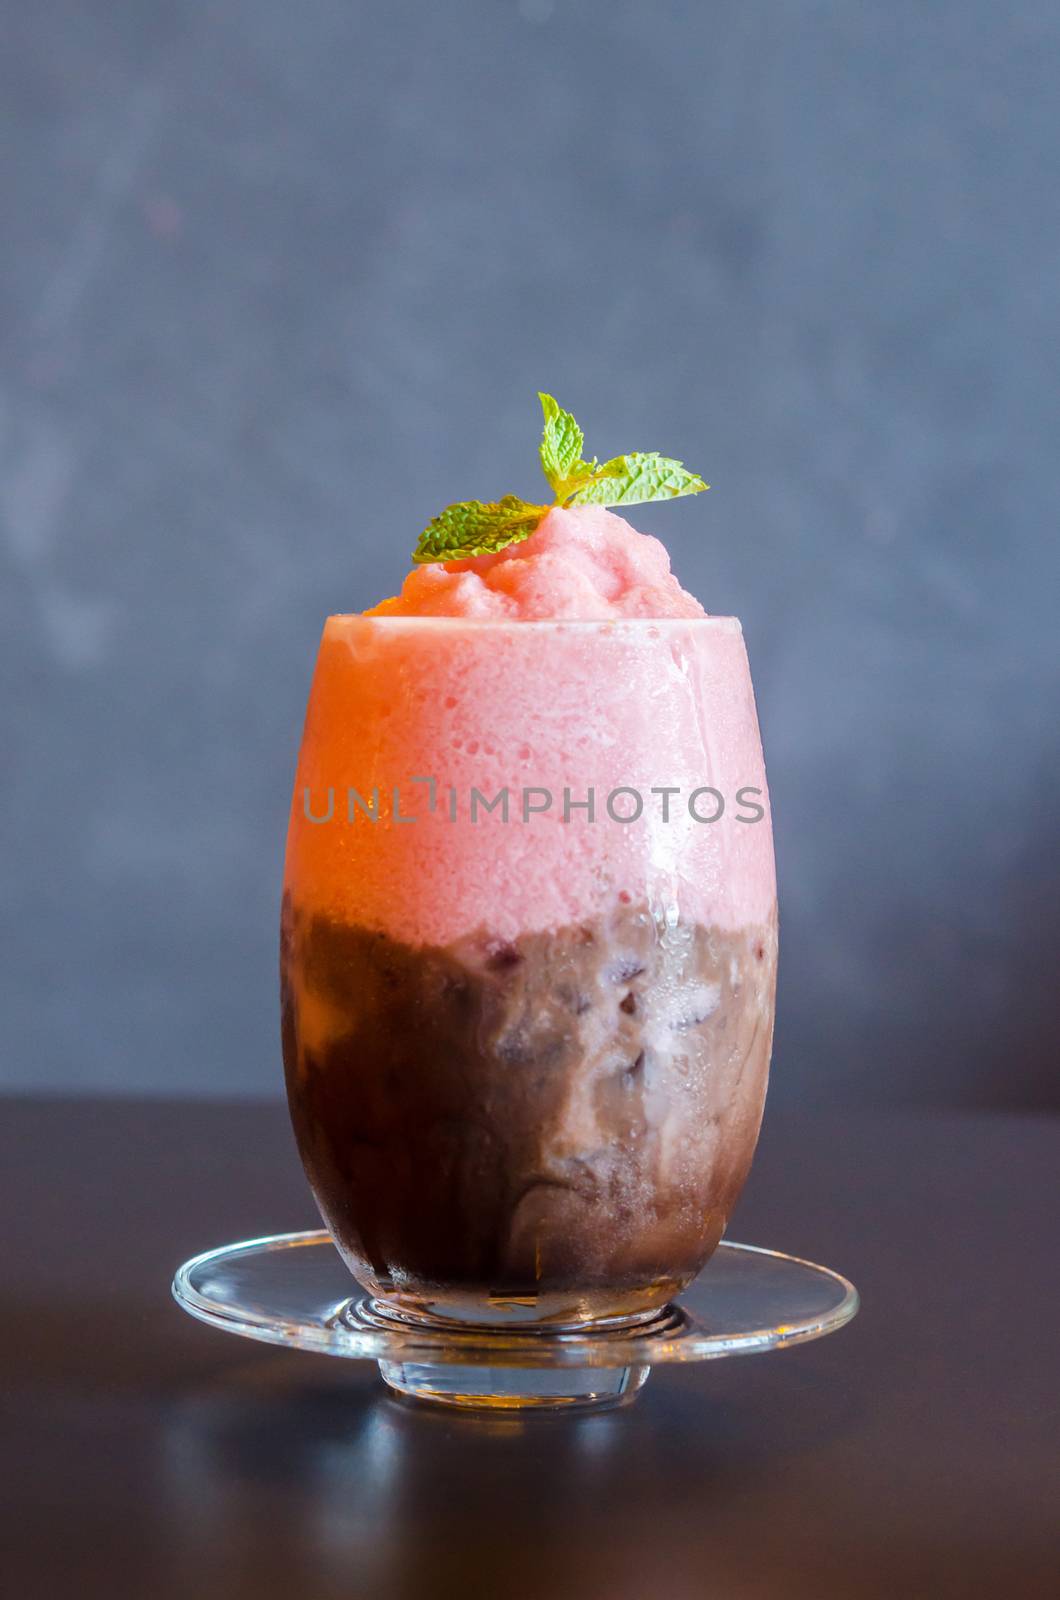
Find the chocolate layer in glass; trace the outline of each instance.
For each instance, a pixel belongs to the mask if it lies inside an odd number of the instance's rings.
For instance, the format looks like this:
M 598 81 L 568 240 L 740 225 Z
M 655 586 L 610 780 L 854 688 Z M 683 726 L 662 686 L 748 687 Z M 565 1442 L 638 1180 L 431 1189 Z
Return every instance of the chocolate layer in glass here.
M 484 934 L 444 947 L 415 948 L 378 933 L 287 909 L 284 932 L 284 970 L 299 968 L 308 993 L 345 1018 L 342 1034 L 307 1045 L 299 1035 L 299 1005 L 285 984 L 284 1028 L 290 1102 L 300 1150 L 324 1216 L 359 1278 L 377 1293 L 455 1314 L 529 1306 L 543 1315 L 571 1317 L 630 1311 L 664 1302 L 700 1269 L 719 1240 L 753 1154 L 768 1071 L 776 950 L 773 924 L 731 932 L 699 926 L 659 927 L 645 903 L 558 930 L 499 942 Z

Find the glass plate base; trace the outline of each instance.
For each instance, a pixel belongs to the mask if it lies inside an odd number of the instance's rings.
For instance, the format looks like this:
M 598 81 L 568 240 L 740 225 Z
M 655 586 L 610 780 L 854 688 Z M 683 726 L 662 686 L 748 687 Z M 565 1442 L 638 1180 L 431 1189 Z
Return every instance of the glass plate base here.
M 351 1277 L 325 1231 L 270 1236 L 220 1247 L 188 1260 L 175 1275 L 172 1292 L 186 1311 L 206 1323 L 251 1339 L 345 1357 L 377 1360 L 384 1381 L 401 1396 L 464 1408 L 570 1409 L 616 1405 L 630 1401 L 645 1382 L 652 1365 L 766 1351 L 811 1340 L 837 1330 L 855 1315 L 859 1301 L 854 1285 L 825 1267 L 757 1247 L 723 1241 L 703 1272 L 675 1303 L 652 1315 L 616 1325 L 484 1327 L 397 1314 L 383 1303 L 349 1293 Z

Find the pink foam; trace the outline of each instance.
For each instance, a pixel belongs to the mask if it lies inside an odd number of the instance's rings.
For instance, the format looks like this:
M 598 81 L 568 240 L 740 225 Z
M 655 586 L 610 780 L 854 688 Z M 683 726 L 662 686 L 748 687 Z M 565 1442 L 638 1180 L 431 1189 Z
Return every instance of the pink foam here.
M 434 616 L 534 620 L 569 618 L 592 620 L 616 617 L 702 617 L 705 613 L 699 602 L 682 588 L 671 571 L 667 549 L 656 539 L 639 533 L 622 518 L 603 508 L 552 509 L 530 539 L 494 554 L 463 561 L 417 567 L 406 577 L 400 594 L 365 614 L 383 616 Z
M 576 923 L 624 903 L 647 903 L 657 917 L 735 927 L 766 922 L 776 901 L 770 823 L 737 821 L 735 791 L 753 785 L 768 808 L 754 700 L 740 625 L 735 619 L 698 617 L 655 620 L 623 615 L 600 621 L 491 619 L 476 612 L 460 617 L 377 615 L 331 617 L 325 626 L 296 782 L 288 845 L 288 882 L 295 899 L 344 921 L 378 928 L 413 944 L 440 944 L 482 930 L 501 939 Z M 645 795 L 645 815 L 625 825 L 606 816 L 606 796 L 619 786 L 635 786 Z M 707 784 L 723 792 L 728 810 L 717 823 L 696 822 L 686 809 L 689 792 Z M 484 811 L 472 822 L 468 803 L 472 785 L 488 798 L 510 789 L 510 821 Z M 347 786 L 367 797 L 379 787 L 382 815 L 374 824 L 359 812 L 347 821 Z M 548 788 L 554 797 L 551 812 L 520 820 L 523 786 Z M 584 801 L 590 784 L 596 790 L 597 820 L 590 824 L 583 809 L 562 820 L 563 790 Z M 681 788 L 668 824 L 650 788 L 664 784 Z M 483 573 L 464 569 L 451 580 L 487 594 Z M 323 815 L 332 790 L 333 820 L 314 824 L 303 813 L 307 788 L 315 815 Z M 393 787 L 399 787 L 401 813 L 418 819 L 406 824 L 393 817 Z M 457 820 L 449 821 L 449 788 L 458 795 Z M 430 805 L 425 776 L 435 779 L 435 811 Z M 485 577 L 513 564 L 494 561 Z

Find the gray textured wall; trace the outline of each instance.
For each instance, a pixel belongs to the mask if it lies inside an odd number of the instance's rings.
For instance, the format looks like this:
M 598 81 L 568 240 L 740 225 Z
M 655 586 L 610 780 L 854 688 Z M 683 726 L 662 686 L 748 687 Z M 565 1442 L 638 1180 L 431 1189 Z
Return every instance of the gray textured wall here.
M 777 816 L 784 940 L 775 1093 L 785 1099 L 1056 1104 L 1060 924 L 1055 376 L 1059 10 L 1046 0 L 1001 7 L 990 0 L 752 0 L 740 5 L 621 0 L 298 0 L 2 0 L 0 527 L 5 956 L 0 970 L 4 1081 L 15 1086 L 277 1091 L 275 929 L 286 804 L 313 654 L 324 613 L 368 605 L 398 583 L 418 527 L 448 499 L 534 487 L 535 388 L 549 387 L 578 412 L 601 450 L 658 444 L 707 472 L 711 495 L 641 514 L 709 608 L 743 616 L 755 669 Z

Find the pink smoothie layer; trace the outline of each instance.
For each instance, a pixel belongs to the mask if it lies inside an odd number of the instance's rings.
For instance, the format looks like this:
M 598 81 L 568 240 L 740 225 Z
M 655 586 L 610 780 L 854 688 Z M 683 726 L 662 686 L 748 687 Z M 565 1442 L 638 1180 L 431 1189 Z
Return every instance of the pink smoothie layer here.
M 440 616 L 499 619 L 545 620 L 569 618 L 587 620 L 617 617 L 702 617 L 705 613 L 698 600 L 683 590 L 671 571 L 667 550 L 658 540 L 638 533 L 622 518 L 600 507 L 551 510 L 530 538 L 499 553 L 462 561 L 417 567 L 406 577 L 400 595 L 366 613 L 379 616 Z
M 775 896 L 771 830 L 754 697 L 739 622 L 707 615 L 673 578 L 665 548 L 604 509 L 554 510 L 530 539 L 496 555 L 415 570 L 394 599 L 363 615 L 334 616 L 325 624 L 296 782 L 288 847 L 288 883 L 296 901 L 338 920 L 378 929 L 412 944 L 443 944 L 482 931 L 502 940 L 570 925 L 625 904 L 646 904 L 658 918 L 736 928 L 769 920 Z M 694 820 L 688 798 L 705 785 L 720 791 L 726 808 L 718 822 Z M 738 791 L 749 787 L 767 812 L 760 822 L 739 821 Z M 472 789 L 487 801 L 508 790 L 508 821 L 501 806 L 472 815 Z M 378 821 L 348 805 L 351 786 L 371 806 L 378 790 Z M 644 808 L 635 821 L 615 821 L 606 799 L 617 789 L 636 789 L 612 800 L 619 816 Z M 718 809 L 715 796 L 700 795 L 695 808 L 707 819 Z M 594 789 L 594 821 L 582 804 Z M 666 797 L 650 792 L 665 785 L 679 791 Z

